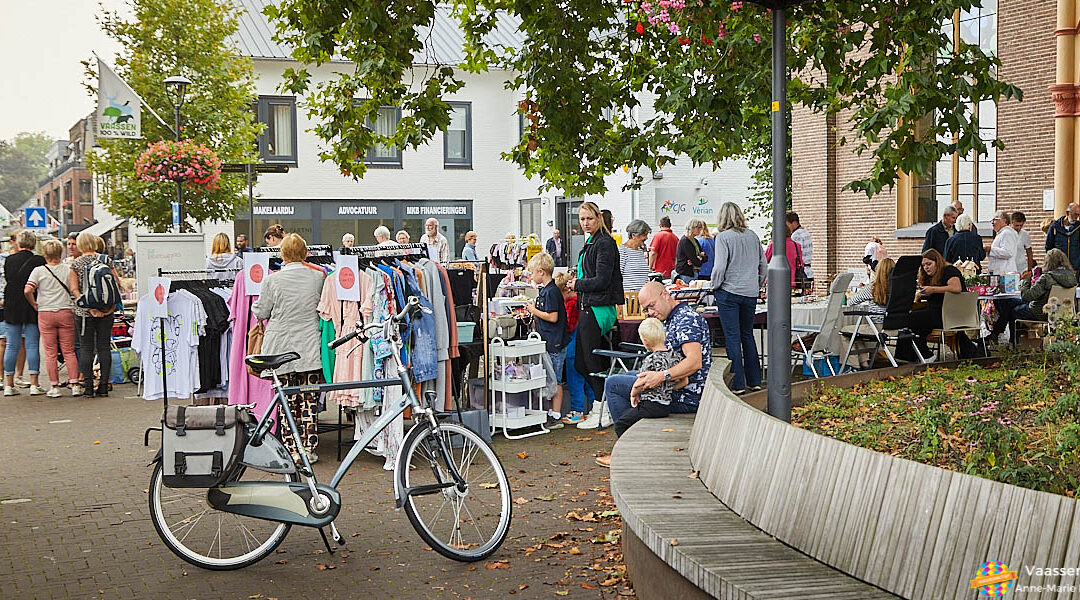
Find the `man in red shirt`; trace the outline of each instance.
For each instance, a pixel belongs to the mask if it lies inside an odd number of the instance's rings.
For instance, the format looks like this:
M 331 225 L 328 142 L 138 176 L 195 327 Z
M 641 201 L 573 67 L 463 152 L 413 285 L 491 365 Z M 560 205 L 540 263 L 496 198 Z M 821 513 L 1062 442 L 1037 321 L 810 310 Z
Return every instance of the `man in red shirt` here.
M 650 263 L 650 269 L 654 272 L 659 272 L 667 279 L 675 268 L 676 251 L 679 239 L 671 230 L 671 222 L 669 217 L 665 216 L 660 219 L 660 231 L 654 235 L 651 242 L 649 259 Z

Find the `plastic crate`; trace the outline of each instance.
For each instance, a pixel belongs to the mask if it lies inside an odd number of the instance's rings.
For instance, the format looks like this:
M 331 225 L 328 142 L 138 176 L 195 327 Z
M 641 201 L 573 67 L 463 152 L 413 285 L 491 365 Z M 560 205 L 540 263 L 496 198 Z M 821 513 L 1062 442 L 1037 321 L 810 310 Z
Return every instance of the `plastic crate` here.
M 457 324 L 458 343 L 471 343 L 474 339 L 476 322 L 458 322 Z

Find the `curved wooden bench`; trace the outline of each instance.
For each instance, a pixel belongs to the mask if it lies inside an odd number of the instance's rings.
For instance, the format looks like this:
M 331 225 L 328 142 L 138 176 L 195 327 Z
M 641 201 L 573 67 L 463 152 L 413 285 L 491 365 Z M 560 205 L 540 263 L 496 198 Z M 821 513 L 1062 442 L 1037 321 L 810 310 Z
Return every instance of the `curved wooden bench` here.
M 728 393 L 718 378 L 710 375 L 690 441 L 690 459 L 707 488 L 732 511 L 780 541 L 850 575 L 905 598 L 932 600 L 968 599 L 977 596 L 970 584 L 982 562 L 1001 562 L 1019 575 L 1014 586 L 1079 586 L 1078 578 L 1070 574 L 1036 575 L 1024 567 L 1056 569 L 1080 567 L 1080 508 L 1076 499 L 1013 486 L 877 453 L 794 427 L 773 418 Z M 867 379 L 909 373 L 920 368 L 903 367 L 829 378 L 828 383 L 845 386 Z M 1075 592 L 1045 591 L 1022 594 L 1024 598 L 1073 598 Z M 793 399 L 800 401 L 819 381 L 793 386 Z M 764 396 L 746 400 L 761 403 Z
M 692 477 L 689 450 L 691 428 L 696 429 L 693 415 L 673 415 L 667 418 L 642 420 L 629 429 L 618 441 L 613 450 L 610 483 L 613 496 L 624 520 L 623 545 L 625 561 L 639 599 L 707 598 L 784 599 L 790 598 L 867 600 L 896 597 L 817 561 L 767 535 L 722 504 L 698 479 Z M 722 380 L 724 365 L 714 365 L 713 375 Z

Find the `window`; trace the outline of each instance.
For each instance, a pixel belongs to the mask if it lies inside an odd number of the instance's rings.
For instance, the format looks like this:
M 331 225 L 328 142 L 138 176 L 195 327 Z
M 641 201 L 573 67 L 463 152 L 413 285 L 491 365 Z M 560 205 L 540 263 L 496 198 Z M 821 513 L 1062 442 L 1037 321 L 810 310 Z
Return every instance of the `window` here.
M 258 139 L 258 148 L 260 157 L 264 162 L 297 166 L 297 130 L 295 96 L 260 96 L 256 108 L 257 120 L 265 125 L 265 129 Z
M 79 181 L 79 203 L 85 205 L 93 205 L 93 199 L 91 191 L 91 181 L 88 179 L 83 179 Z
M 978 103 L 966 102 L 966 109 L 976 115 L 979 121 L 980 137 L 988 147 L 987 155 L 979 157 L 958 155 L 944 156 L 933 165 L 930 173 L 923 177 L 910 177 L 912 213 L 910 222 L 899 222 L 900 227 L 915 223 L 933 223 L 938 221 L 945 206 L 959 200 L 976 222 L 988 222 L 996 210 L 996 149 L 989 145 L 996 139 L 996 104 L 990 99 Z M 986 54 L 997 55 L 996 1 L 985 0 L 982 8 L 974 7 L 968 11 L 958 11 L 952 21 L 942 25 L 945 31 L 950 31 L 954 41 L 958 39 L 969 45 L 977 46 Z M 943 139 L 946 144 L 953 140 Z
M 451 102 L 450 122 L 444 135 L 444 168 L 472 168 L 471 127 L 471 103 Z
M 375 143 L 368 151 L 365 161 L 368 165 L 375 166 L 400 168 L 402 164 L 402 154 L 400 148 L 385 144 Z M 368 126 L 376 136 L 391 137 L 394 133 L 401 118 L 401 109 L 396 107 L 383 106 L 378 109 L 376 119 L 372 123 L 369 119 Z
M 540 197 L 520 200 L 520 234 L 522 237 L 534 234 L 539 237 L 541 233 L 541 202 Z

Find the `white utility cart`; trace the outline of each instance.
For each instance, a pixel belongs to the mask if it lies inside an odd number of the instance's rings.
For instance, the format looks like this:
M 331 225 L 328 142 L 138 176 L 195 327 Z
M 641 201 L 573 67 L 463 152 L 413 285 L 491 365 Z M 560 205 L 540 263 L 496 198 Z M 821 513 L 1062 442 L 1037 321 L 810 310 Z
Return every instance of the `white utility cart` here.
M 535 333 L 531 333 L 527 339 L 507 341 L 497 337 L 490 341 L 488 349 L 489 355 L 488 374 L 491 393 L 489 409 L 491 433 L 496 434 L 500 428 L 507 439 L 519 439 L 550 432 L 544 426 L 548 416 L 543 407 L 542 390 L 547 384 L 543 363 L 543 355 L 546 351 L 546 343 Z M 511 362 L 520 363 L 531 376 L 526 379 L 509 379 L 504 366 Z M 528 394 L 524 407 L 511 407 L 508 403 L 508 394 Z M 538 426 L 538 430 L 518 435 L 512 435 L 509 430 L 518 430 Z

